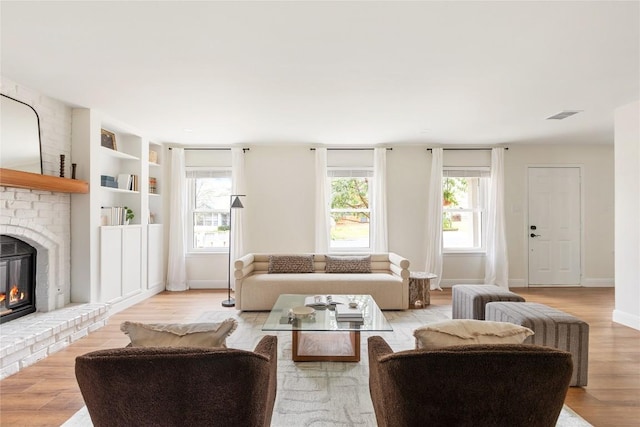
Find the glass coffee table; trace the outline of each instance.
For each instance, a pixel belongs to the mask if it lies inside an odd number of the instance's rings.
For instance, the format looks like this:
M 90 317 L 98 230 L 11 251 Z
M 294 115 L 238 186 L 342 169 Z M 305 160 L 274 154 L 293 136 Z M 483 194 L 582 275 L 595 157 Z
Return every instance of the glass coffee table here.
M 337 321 L 336 316 L 335 306 L 330 306 L 326 308 L 316 308 L 313 313 L 297 315 L 293 312 L 303 311 L 301 307 L 305 307 L 305 298 L 315 296 L 299 294 L 282 294 L 278 298 L 262 328 L 263 331 L 292 331 L 292 360 L 297 362 L 312 361 L 327 361 L 360 362 L 360 331 L 371 332 L 393 331 L 391 326 L 374 300 L 370 295 L 332 295 L 333 301 L 343 304 L 354 302 L 362 313 L 362 320 L 354 321 Z

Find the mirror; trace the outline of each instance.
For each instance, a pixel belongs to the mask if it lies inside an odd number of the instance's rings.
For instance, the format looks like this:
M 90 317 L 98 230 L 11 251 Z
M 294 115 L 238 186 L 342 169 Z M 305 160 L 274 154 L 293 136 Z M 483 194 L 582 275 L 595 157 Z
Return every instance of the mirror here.
M 20 171 L 42 174 L 41 147 L 39 119 L 37 112 L 27 104 L 2 94 L 0 108 L 0 167 Z

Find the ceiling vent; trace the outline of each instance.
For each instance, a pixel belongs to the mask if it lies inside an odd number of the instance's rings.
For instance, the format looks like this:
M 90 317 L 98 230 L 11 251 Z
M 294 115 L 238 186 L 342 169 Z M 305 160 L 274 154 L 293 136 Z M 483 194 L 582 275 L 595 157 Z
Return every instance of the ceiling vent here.
M 569 117 L 574 115 L 582 111 L 583 110 L 565 110 L 546 118 L 548 119 L 546 120 L 562 120 Z

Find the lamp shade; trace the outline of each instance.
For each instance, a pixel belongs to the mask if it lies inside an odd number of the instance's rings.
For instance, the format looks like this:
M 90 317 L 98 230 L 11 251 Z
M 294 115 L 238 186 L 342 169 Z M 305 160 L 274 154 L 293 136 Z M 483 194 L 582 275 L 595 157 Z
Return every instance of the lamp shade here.
M 240 198 L 236 194 L 235 198 L 234 196 L 231 197 L 234 197 L 232 201 L 231 208 L 244 208 L 243 203 L 242 205 Z

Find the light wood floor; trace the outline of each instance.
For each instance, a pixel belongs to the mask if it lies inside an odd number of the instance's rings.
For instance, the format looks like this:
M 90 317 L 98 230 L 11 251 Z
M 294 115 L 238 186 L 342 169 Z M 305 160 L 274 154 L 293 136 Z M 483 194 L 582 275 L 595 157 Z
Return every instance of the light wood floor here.
M 125 346 L 129 340 L 119 329 L 119 324 L 125 320 L 144 322 L 194 322 L 203 311 L 223 310 L 220 304 L 227 294 L 221 291 L 188 291 L 176 293 L 162 293 L 111 317 L 106 326 L 53 355 L 0 382 L 0 426 L 59 426 L 84 405 L 74 377 L 74 360 L 76 356 L 94 350 Z M 589 382 L 587 387 L 570 389 L 566 399 L 566 404 L 596 427 L 605 426 L 638 426 L 640 418 L 640 331 L 612 323 L 611 318 L 614 305 L 614 288 L 589 288 L 525 289 L 519 288 L 514 290 L 531 302 L 540 302 L 575 315 L 590 324 Z M 431 302 L 435 305 L 451 305 L 451 291 L 432 291 Z

